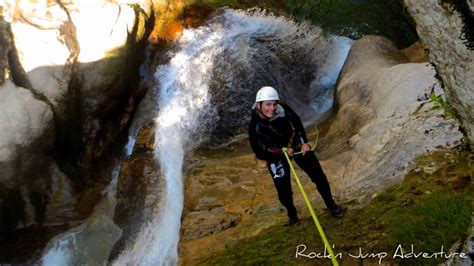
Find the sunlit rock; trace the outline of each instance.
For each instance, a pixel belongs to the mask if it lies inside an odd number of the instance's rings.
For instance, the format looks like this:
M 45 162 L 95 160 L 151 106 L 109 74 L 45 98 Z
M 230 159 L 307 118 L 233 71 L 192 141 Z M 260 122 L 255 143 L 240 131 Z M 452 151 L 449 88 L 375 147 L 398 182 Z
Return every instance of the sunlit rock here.
M 463 136 L 459 129 L 459 123 L 443 106 L 435 110 L 436 103 L 431 100 L 430 95 L 442 96 L 434 92 L 441 92 L 439 84 L 435 77 L 435 69 L 427 63 L 409 63 L 407 58 L 387 39 L 380 37 L 368 36 L 354 43 L 340 75 L 337 87 L 337 96 L 338 111 L 319 149 L 324 159 L 333 166 L 336 161 L 339 167 L 328 168 L 330 181 L 341 200 L 358 200 L 363 203 L 373 192 L 384 188 L 392 184 L 400 182 L 413 165 L 415 157 L 438 149 L 451 148 L 460 144 Z
M 5 163 L 15 159 L 19 155 L 26 150 L 32 150 L 31 145 L 37 142 L 37 146 L 33 148 L 38 152 L 45 152 L 52 146 L 52 130 L 54 129 L 52 112 L 46 104 L 34 98 L 31 92 L 24 88 L 16 87 L 11 81 L 7 81 L 0 89 L 0 123 L 2 129 L 0 132 L 0 163 Z M 4 173 L 3 171 L 0 175 L 3 176 L 2 181 L 13 182 L 13 172 Z M 44 138 L 40 142 L 38 138 Z
M 23 221 L 17 225 L 22 227 L 37 223 L 43 223 L 48 222 L 45 216 L 47 201 L 44 192 L 50 190 L 50 179 L 48 166 L 52 161 L 48 154 L 53 144 L 54 129 L 53 116 L 52 112 L 48 105 L 36 99 L 31 92 L 26 89 L 16 86 L 8 79 L 0 89 L 0 124 L 2 129 L 0 133 L 0 184 L 9 189 L 18 190 L 24 209 L 16 211 L 24 212 Z M 4 222 L 13 222 L 7 220 L 15 217 L 3 216 Z M 8 230 L 17 230 L 16 225 Z M 1 204 L 9 204 L 8 199 Z
M 144 49 L 145 32 L 151 31 L 146 21 L 153 12 L 148 1 L 135 1 L 128 3 L 120 3 L 89 1 L 7 1 L 0 2 L 1 45 L 0 54 L 0 123 L 2 127 L 0 134 L 0 185 L 14 192 L 0 196 L 16 195 L 23 207 L 19 211 L 23 215 L 2 216 L 2 221 L 11 224 L 8 230 L 15 231 L 32 225 L 36 228 L 74 223 L 88 215 L 102 196 L 101 192 L 110 180 L 106 159 L 98 160 L 118 135 L 127 124 L 136 103 L 132 98 L 138 85 L 138 67 L 143 58 L 140 54 Z M 134 45 L 141 42 L 140 48 L 127 49 L 127 39 Z M 90 174 L 93 180 L 85 181 Z M 99 169 L 92 171 L 93 166 Z M 77 210 L 75 204 L 79 200 Z
M 474 143 L 474 95 L 473 91 L 474 77 L 474 38 L 472 14 L 473 14 L 473 1 L 428 1 L 404 0 L 407 10 L 413 18 L 416 23 L 416 29 L 421 40 L 430 53 L 430 61 L 435 65 L 437 70 L 445 85 L 448 102 L 453 106 L 458 113 L 460 117 L 472 144 Z

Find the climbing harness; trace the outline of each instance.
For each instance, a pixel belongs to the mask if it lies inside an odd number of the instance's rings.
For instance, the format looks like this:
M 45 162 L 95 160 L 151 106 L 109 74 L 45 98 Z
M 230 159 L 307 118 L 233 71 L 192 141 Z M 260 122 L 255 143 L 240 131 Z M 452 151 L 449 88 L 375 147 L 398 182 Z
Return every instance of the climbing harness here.
M 322 239 L 330 255 L 333 265 L 337 266 L 339 265 L 335 257 L 332 249 L 325 235 L 317 217 L 308 198 L 300 181 L 292 164 L 288 155 L 288 149 L 286 148 L 282 148 L 283 152 L 287 160 L 290 167 L 290 169 L 294 176 L 306 204 L 307 208 L 308 208 L 317 228 Z

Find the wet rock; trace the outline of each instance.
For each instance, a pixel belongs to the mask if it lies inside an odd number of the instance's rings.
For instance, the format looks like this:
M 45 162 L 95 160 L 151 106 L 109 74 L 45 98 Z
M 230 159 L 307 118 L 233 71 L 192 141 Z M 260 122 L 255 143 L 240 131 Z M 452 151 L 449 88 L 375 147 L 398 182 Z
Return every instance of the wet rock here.
M 35 261 L 27 264 L 55 265 L 60 261 L 62 265 L 86 265 L 92 262 L 97 265 L 102 265 L 106 264 L 110 252 L 114 244 L 120 237 L 121 231 L 114 223 L 111 217 L 114 205 L 113 198 L 106 197 L 95 206 L 93 214 L 80 224 L 63 233 L 56 236 L 48 242 L 41 255 L 41 259 Z
M 183 9 L 181 17 L 182 17 L 183 23 L 185 28 L 196 28 L 202 25 L 204 21 L 205 21 L 213 14 L 215 10 L 212 8 L 208 7 L 204 5 L 194 5 L 190 6 L 186 5 Z
M 146 12 L 136 12 L 132 5 L 113 3 L 85 3 L 78 1 L 21 1 L 15 4 L 8 2 L 1 5 L 0 30 L 0 123 L 3 129 L 0 133 L 0 185 L 19 190 L 24 203 L 25 223 L 22 225 L 13 221 L 19 228 L 23 226 L 53 226 L 69 222 L 76 224 L 89 215 L 95 205 L 103 196 L 103 190 L 110 181 L 112 157 L 119 152 L 113 146 L 127 125 L 136 104 L 143 95 L 144 88 L 138 86 L 139 65 L 142 61 L 153 12 L 148 1 L 136 1 Z M 101 16 L 101 23 L 95 23 L 89 18 Z
M 132 245 L 143 225 L 150 221 L 161 210 L 159 209 L 162 189 L 165 184 L 161 177 L 161 172 L 159 164 L 155 159 L 154 152 L 154 135 L 155 130 L 153 124 L 149 124 L 141 129 L 138 135 L 134 150 L 132 155 L 122 163 L 117 185 L 116 199 L 117 203 L 115 208 L 114 221 L 122 230 L 122 237 L 118 240 L 113 249 L 109 258 L 111 260 L 115 259 L 128 244 Z
M 182 1 L 144 1 L 95 3 L 86 3 L 79 1 L 41 1 L 23 1 L 13 4 L 8 2 L 0 7 L 2 37 L 8 36 L 3 25 L 10 25 L 15 39 L 0 38 L 0 93 L 10 91 L 13 82 L 19 93 L 24 93 L 26 87 L 38 102 L 24 100 L 26 108 L 30 111 L 43 102 L 49 107 L 49 113 L 39 110 L 26 114 L 22 111 L 10 116 L 13 105 L 3 94 L 0 100 L 0 111 L 4 103 L 8 116 L 0 116 L 0 122 L 10 122 L 4 125 L 12 129 L 0 133 L 0 157 L 10 154 L 7 162 L 0 161 L 0 185 L 4 184 L 10 188 L 23 181 L 20 193 L 25 206 L 26 226 L 39 222 L 49 226 L 63 223 L 80 224 L 92 211 L 95 205 L 103 196 L 110 179 L 113 163 L 121 148 L 118 140 L 127 126 L 138 102 L 145 94 L 148 88 L 146 84 L 140 84 L 140 76 L 148 73 L 139 73 L 146 52 L 152 61 L 158 45 L 145 49 L 151 30 L 158 34 L 155 41 L 166 35 L 171 42 L 186 25 L 199 25 L 199 15 L 210 13 L 209 8 L 203 7 L 195 10 L 186 8 Z M 137 147 L 137 159 L 129 161 L 125 169 L 148 171 L 154 161 L 149 147 Z M 130 182 L 130 191 L 144 189 L 150 181 L 137 182 L 124 178 L 122 182 Z M 12 66 L 23 70 L 22 85 L 11 79 L 15 73 Z M 16 60 L 14 65 L 6 54 L 13 49 Z M 152 194 L 145 200 L 151 206 L 157 199 Z M 148 213 L 140 213 L 137 220 L 146 220 Z M 155 12 L 160 15 L 160 21 L 155 24 Z M 100 23 L 93 21 L 90 17 L 101 17 Z M 15 123 L 15 119 L 25 124 Z
M 319 148 L 322 158 L 328 160 L 322 164 L 338 166 L 326 168 L 332 186 L 341 200 L 350 200 L 357 199 L 362 203 L 375 191 L 382 189 L 392 184 L 400 182 L 413 165 L 414 159 L 419 155 L 442 148 L 448 143 L 459 143 L 463 136 L 459 129 L 459 122 L 445 113 L 443 109 L 432 110 L 435 104 L 429 100 L 419 101 L 419 95 L 430 93 L 438 85 L 433 67 L 425 63 L 409 63 L 407 58 L 387 39 L 381 37 L 367 36 L 354 43 L 340 75 L 337 87 L 337 101 L 338 109 L 328 131 Z

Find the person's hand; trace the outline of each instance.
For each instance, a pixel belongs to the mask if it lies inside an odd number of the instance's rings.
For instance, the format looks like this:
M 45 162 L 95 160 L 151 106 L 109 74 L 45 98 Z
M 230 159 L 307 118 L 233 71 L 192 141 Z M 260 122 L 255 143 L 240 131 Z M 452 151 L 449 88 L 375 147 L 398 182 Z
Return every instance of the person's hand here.
M 308 143 L 304 143 L 304 145 L 303 143 L 301 147 L 301 151 L 303 155 L 304 156 L 309 150 L 310 152 L 311 148 L 309 144 Z
M 293 148 L 288 148 L 287 152 L 288 150 L 287 154 L 288 153 L 289 158 L 290 157 L 293 156 L 294 152 Z

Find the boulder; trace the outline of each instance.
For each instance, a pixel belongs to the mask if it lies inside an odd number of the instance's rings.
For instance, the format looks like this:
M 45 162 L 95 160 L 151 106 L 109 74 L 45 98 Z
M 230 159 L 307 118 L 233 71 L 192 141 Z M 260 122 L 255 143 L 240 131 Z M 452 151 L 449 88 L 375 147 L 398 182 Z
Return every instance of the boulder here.
M 407 10 L 413 18 L 416 23 L 416 29 L 420 38 L 424 45 L 429 50 L 430 60 L 435 66 L 439 75 L 442 79 L 445 85 L 447 99 L 457 112 L 469 137 L 471 144 L 474 144 L 474 95 L 473 91 L 474 77 L 474 34 L 472 29 L 474 28 L 472 17 L 473 12 L 472 1 L 440 1 L 434 0 L 426 1 L 404 0 Z
M 339 77 L 336 96 L 337 110 L 326 135 L 321 140 L 321 144 L 318 148 L 321 152 L 321 158 L 327 161 L 330 182 L 340 200 L 346 201 L 353 200 L 363 202 L 375 192 L 401 181 L 414 164 L 417 156 L 442 148 L 452 148 L 460 144 L 463 136 L 459 129 L 459 122 L 451 116 L 449 111 L 439 107 L 431 100 L 430 95 L 441 98 L 443 92 L 435 76 L 435 69 L 427 63 L 412 63 L 386 38 L 374 36 L 367 36 L 354 43 Z

